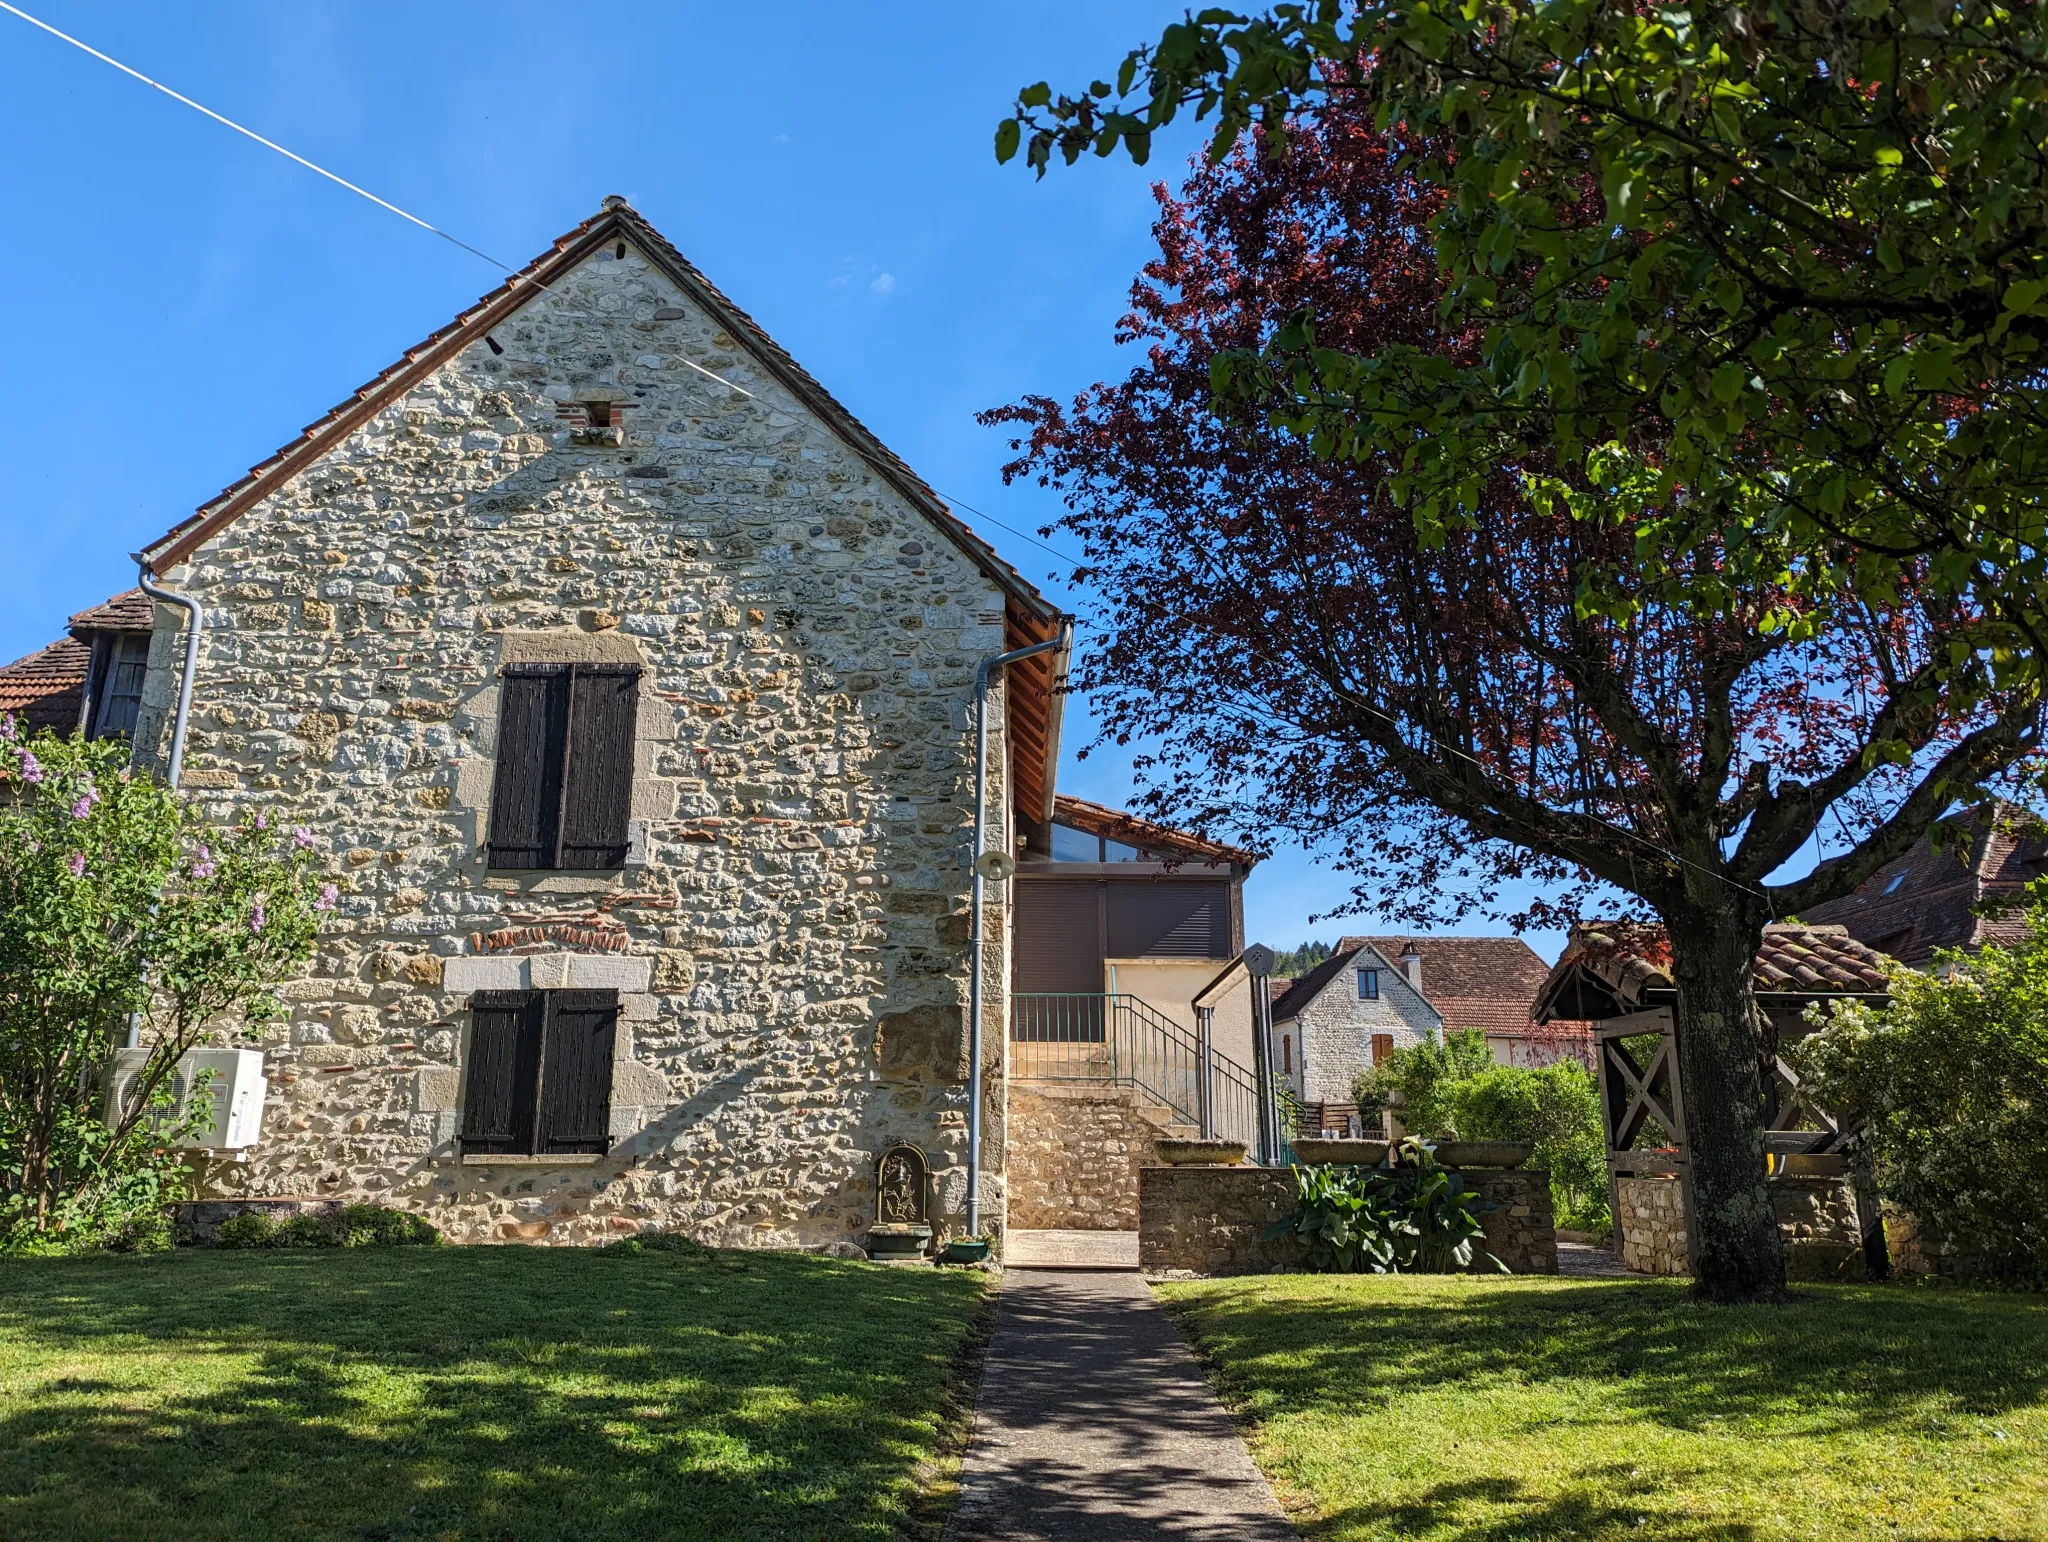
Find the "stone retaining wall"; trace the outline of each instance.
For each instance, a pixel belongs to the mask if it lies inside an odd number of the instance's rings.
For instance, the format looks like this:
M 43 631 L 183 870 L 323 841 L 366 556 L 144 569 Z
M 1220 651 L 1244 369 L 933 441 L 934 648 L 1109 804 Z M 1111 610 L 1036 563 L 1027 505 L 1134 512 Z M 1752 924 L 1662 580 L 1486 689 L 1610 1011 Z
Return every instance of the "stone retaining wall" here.
M 1781 1175 L 1770 1178 L 1769 1187 L 1785 1245 L 1788 1278 L 1811 1280 L 1864 1279 L 1866 1271 L 1854 1191 L 1847 1177 Z M 1625 1177 L 1618 1180 L 1620 1256 L 1625 1266 L 1639 1273 L 1673 1275 L 1688 1273 L 1683 1188 L 1677 1177 Z
M 1149 1271 L 1183 1270 L 1199 1274 L 1298 1272 L 1306 1267 L 1305 1251 L 1289 1236 L 1270 1242 L 1263 1240 L 1264 1229 L 1296 1210 L 1296 1187 L 1290 1168 L 1146 1167 L 1140 1174 L 1139 1229 L 1140 1267 Z M 1474 1170 L 1463 1175 L 1494 1208 L 1482 1215 L 1487 1249 L 1516 1273 L 1557 1273 L 1556 1239 L 1547 1172 L 1538 1169 Z
M 1158 1162 L 1155 1142 L 1174 1133 L 1128 1089 L 1084 1085 L 1012 1084 L 1009 1093 L 1008 1225 L 1016 1229 L 1131 1230 L 1139 1228 L 1140 1170 Z

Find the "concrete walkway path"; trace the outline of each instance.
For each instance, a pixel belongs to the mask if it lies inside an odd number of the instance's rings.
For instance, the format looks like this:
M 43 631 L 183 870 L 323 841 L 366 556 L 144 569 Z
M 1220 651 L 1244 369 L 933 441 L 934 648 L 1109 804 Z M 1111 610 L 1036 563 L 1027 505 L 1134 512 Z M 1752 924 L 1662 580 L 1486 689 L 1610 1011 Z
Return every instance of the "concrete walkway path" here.
M 1294 1536 L 1226 1413 L 1210 1392 L 1191 1354 L 1141 1278 L 1132 1273 L 1008 1270 L 1005 1276 L 977 1403 L 975 1430 L 961 1470 L 958 1503 L 944 1535 L 949 1542 L 1293 1542 Z

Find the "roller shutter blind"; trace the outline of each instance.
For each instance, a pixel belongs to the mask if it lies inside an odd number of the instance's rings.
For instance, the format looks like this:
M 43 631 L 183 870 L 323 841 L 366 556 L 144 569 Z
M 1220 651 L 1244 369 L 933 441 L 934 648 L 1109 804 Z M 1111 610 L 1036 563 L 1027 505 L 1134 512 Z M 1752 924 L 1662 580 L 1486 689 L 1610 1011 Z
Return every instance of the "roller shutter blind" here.
M 1154 883 L 1111 883 L 1108 898 L 1108 956 L 1116 958 L 1179 958 L 1224 959 L 1230 958 L 1229 884 L 1219 882 L 1162 882 Z
M 639 669 L 630 665 L 519 664 L 503 670 L 489 842 L 491 866 L 502 869 L 607 869 L 622 866 L 626 855 Z
M 1020 881 L 1015 884 L 1015 962 L 1012 985 L 1016 992 L 1100 993 L 1106 988 L 1101 915 L 1102 885 L 1094 882 L 1058 882 Z

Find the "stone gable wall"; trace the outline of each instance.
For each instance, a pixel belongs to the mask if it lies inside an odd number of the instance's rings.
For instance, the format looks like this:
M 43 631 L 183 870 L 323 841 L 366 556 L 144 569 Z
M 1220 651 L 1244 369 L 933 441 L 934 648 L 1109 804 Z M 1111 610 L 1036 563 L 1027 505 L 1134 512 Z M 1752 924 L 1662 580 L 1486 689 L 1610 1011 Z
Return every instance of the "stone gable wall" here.
M 903 1139 L 928 1152 L 942 1231 L 965 1209 L 966 862 L 972 823 L 971 689 L 977 659 L 1004 646 L 1003 592 L 631 248 L 587 262 L 545 294 L 472 346 L 217 536 L 167 580 L 201 599 L 208 617 L 183 781 L 214 820 L 266 814 L 312 830 L 345 894 L 308 971 L 283 987 L 292 1015 L 262 1038 L 272 1082 L 262 1141 L 244 1162 L 212 1164 L 217 1195 L 375 1200 L 420 1211 L 455 1239 L 592 1241 L 646 1227 L 678 1227 L 719 1242 L 806 1245 L 857 1237 L 870 1218 L 874 1156 Z M 643 660 L 631 855 L 621 874 L 493 874 L 484 863 L 502 661 L 586 656 Z M 614 1150 L 604 1158 L 461 1164 L 456 1150 L 469 990 L 609 983 L 624 992 L 614 1083 Z M 1003 1133 L 1000 1072 L 1007 952 L 989 944 L 987 1213 L 1000 1224 Z M 160 606 L 137 752 L 146 764 L 166 751 L 182 613 Z M 579 443 L 559 405 L 603 394 L 627 403 L 622 445 Z M 1008 806 L 1000 690 L 992 696 L 992 812 Z M 1006 936 L 1002 892 L 994 889 L 987 934 Z M 689 369 L 686 359 L 733 379 L 752 400 Z
M 1392 965 L 1380 965 L 1380 995 L 1376 1001 L 1358 998 L 1355 969 L 1372 965 L 1355 963 L 1340 972 L 1292 1021 L 1275 1025 L 1275 1055 L 1279 1054 L 1278 1040 L 1283 1033 L 1294 1037 L 1296 1061 L 1291 1086 L 1305 1102 L 1352 1101 L 1354 1080 L 1372 1066 L 1371 1040 L 1374 1033 L 1392 1033 L 1396 1049 L 1406 1048 L 1434 1036 L 1438 1017 Z

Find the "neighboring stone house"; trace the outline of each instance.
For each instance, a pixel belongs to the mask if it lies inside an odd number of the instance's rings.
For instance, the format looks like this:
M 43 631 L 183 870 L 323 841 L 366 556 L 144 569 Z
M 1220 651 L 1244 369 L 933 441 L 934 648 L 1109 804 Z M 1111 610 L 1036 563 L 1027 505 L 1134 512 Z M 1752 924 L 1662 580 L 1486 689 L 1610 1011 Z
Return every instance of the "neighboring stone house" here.
M 1589 1062 L 1589 1025 L 1575 1020 L 1535 1025 L 1530 1010 L 1550 970 L 1524 941 L 1514 937 L 1444 937 L 1418 936 L 1342 937 L 1330 959 L 1292 984 L 1274 1003 L 1275 1060 L 1285 1082 L 1305 1104 L 1350 1104 L 1355 1079 L 1402 1047 L 1464 1031 L 1481 1031 L 1497 1064 L 1537 1067 L 1567 1056 Z
M 873 1219 L 875 1160 L 893 1142 L 916 1144 L 930 1162 L 932 1218 L 941 1235 L 962 1225 L 967 1177 L 969 926 L 976 665 L 999 650 L 1062 637 L 1060 613 L 621 199 L 605 208 L 143 553 L 159 582 L 199 599 L 206 615 L 182 785 L 216 821 L 263 814 L 311 830 L 345 894 L 308 970 L 282 986 L 291 1019 L 261 1034 L 271 1092 L 260 1144 L 206 1173 L 212 1194 L 364 1199 L 420 1211 L 456 1239 L 589 1240 L 669 1226 L 720 1242 L 815 1246 L 859 1238 Z M 1064 652 L 998 671 L 990 703 L 989 845 L 1050 857 Z M 1010 914 L 1007 884 L 987 886 L 985 1216 L 1003 1226 Z M 182 610 L 157 606 L 135 742 L 138 763 L 163 766 L 182 655 Z
M 2048 830 L 2018 808 L 2003 802 L 1948 818 L 1901 857 L 1877 871 L 1854 892 L 1805 912 L 1801 919 L 1817 925 L 1842 925 L 1855 940 L 1919 969 L 1928 966 L 1936 949 L 1974 949 L 1991 942 L 2010 946 L 2026 937 L 2027 923 L 2017 903 L 2028 883 L 2048 873 Z
M 1400 952 L 1390 955 L 1366 938 L 1344 938 L 1330 958 L 1294 982 L 1273 1006 L 1272 1036 L 1278 1080 L 1305 1104 L 1351 1104 L 1356 1079 L 1399 1049 L 1441 1038 L 1445 1018 L 1402 967 Z
M 1445 1034 L 1479 1030 L 1497 1064 L 1528 1067 L 1545 1065 L 1569 1056 L 1590 1065 L 1590 1022 L 1561 1020 L 1539 1026 L 1532 1021 L 1532 1006 L 1551 968 L 1519 937 L 1467 937 L 1416 935 L 1342 939 L 1340 948 L 1365 943 L 1398 960 L 1404 972 L 1442 1016 Z

